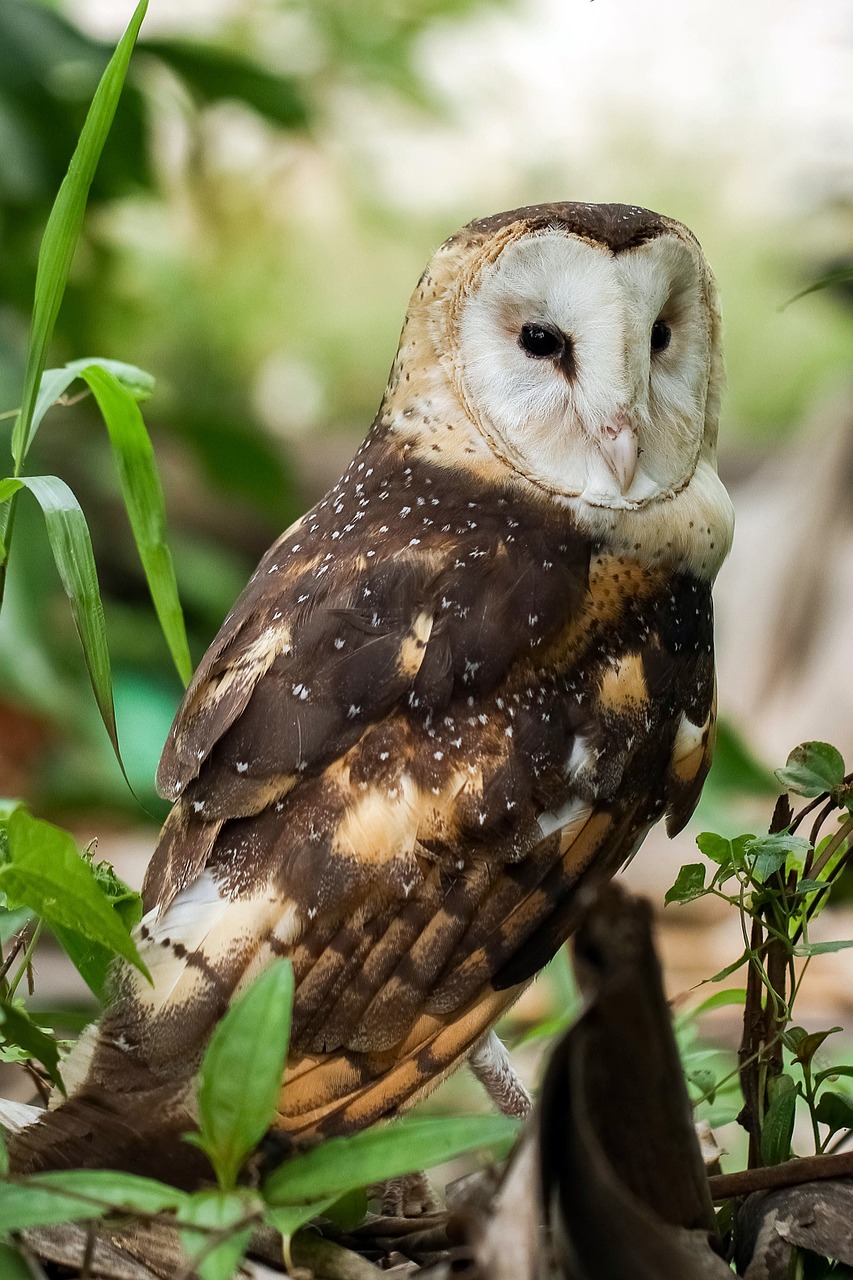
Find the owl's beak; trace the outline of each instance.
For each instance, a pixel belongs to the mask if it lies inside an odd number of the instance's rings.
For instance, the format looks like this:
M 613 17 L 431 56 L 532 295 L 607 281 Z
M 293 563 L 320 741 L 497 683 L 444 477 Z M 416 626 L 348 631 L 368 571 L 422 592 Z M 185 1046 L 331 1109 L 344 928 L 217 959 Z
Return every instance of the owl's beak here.
M 618 414 L 609 422 L 600 427 L 597 437 L 597 442 L 606 463 L 618 482 L 621 493 L 625 494 L 630 488 L 636 472 L 638 457 L 638 432 L 636 427 L 626 414 Z

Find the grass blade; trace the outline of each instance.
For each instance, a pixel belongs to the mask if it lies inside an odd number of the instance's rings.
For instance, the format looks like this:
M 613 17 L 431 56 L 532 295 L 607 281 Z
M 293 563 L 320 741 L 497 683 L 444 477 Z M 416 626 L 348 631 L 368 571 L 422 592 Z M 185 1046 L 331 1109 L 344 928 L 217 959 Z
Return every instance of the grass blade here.
M 105 421 L 118 468 L 122 494 L 157 615 L 177 670 L 186 687 L 193 672 L 171 555 L 165 542 L 165 511 L 163 495 L 154 453 L 139 407 L 133 396 L 109 370 L 94 364 L 80 370 L 80 375 L 92 390 Z
M 99 83 L 74 153 L 49 217 L 39 253 L 28 356 L 21 410 L 13 430 L 12 449 L 17 475 L 21 470 L 31 439 L 32 421 L 42 374 L 45 368 L 48 347 L 62 300 L 83 221 L 89 191 L 99 159 L 113 120 L 134 45 L 147 8 L 147 0 L 141 0 Z
M 90 535 L 84 514 L 70 488 L 58 476 L 12 478 L 0 482 L 0 504 L 9 500 L 22 486 L 30 490 L 42 509 L 49 541 L 63 587 L 69 599 L 96 701 L 122 772 L 127 778 L 120 753 L 112 691 L 110 660 L 107 646 L 105 621 Z

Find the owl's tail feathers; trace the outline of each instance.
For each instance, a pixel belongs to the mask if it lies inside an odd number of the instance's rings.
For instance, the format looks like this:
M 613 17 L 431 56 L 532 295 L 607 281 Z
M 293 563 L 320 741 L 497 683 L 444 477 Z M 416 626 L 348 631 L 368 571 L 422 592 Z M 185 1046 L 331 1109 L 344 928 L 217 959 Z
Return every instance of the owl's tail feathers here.
M 489 990 L 476 998 L 465 1012 L 449 1021 L 427 1013 L 421 1016 L 403 1041 L 389 1050 L 374 1052 L 339 1051 L 333 1054 L 307 1055 L 289 1061 L 279 1101 L 276 1129 L 297 1140 L 320 1136 L 337 1136 L 355 1132 L 383 1118 L 391 1118 L 420 1100 L 465 1061 L 500 1017 L 520 995 L 525 984 L 508 990 Z

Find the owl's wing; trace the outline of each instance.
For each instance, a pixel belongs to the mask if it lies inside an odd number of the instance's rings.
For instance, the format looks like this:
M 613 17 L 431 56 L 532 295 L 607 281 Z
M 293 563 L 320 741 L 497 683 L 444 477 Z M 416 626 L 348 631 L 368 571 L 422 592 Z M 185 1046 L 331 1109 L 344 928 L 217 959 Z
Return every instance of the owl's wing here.
M 581 538 L 547 576 L 537 571 L 541 549 L 515 545 L 485 528 L 475 572 L 451 539 L 383 548 L 381 556 L 360 546 L 304 555 L 298 531 L 289 531 L 268 552 L 198 669 L 169 734 L 158 773 L 159 793 L 176 802 L 146 877 L 145 906 L 164 905 L 204 867 L 224 823 L 262 813 L 340 758 L 373 726 L 398 707 L 436 715 L 461 688 L 477 696 L 497 685 L 521 651 L 546 638 L 581 606 L 589 552 Z M 535 619 L 536 637 L 520 620 Z

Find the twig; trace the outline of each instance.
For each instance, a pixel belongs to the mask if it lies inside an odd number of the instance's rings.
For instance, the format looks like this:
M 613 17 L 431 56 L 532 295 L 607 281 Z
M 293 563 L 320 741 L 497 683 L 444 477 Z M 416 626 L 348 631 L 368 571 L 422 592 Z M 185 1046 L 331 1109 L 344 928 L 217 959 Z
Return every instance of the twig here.
M 781 1164 L 746 1170 L 730 1174 L 715 1175 L 708 1179 L 712 1199 L 717 1202 L 732 1198 L 746 1196 L 756 1191 L 769 1190 L 798 1185 L 814 1181 L 853 1175 L 853 1152 L 845 1152 L 832 1155 L 828 1154 L 792 1159 Z

